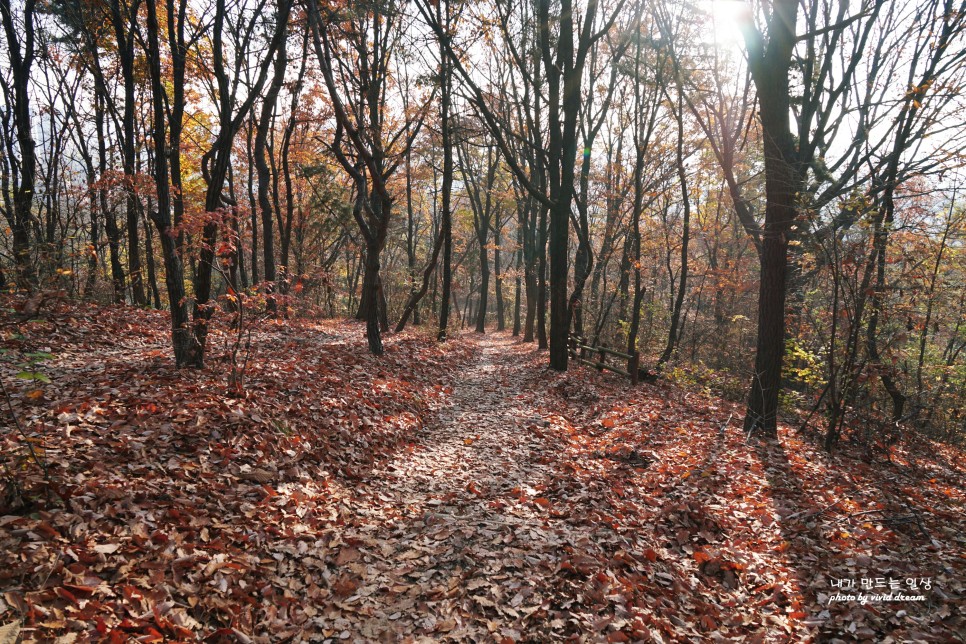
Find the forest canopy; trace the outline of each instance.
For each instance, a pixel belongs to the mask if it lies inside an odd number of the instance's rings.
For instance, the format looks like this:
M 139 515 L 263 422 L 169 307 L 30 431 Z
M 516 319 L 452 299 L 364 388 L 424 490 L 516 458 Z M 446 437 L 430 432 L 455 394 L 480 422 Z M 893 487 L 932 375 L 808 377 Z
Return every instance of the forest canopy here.
M 180 0 L 0 0 L 0 182 L 0 288 L 23 293 L 164 309 L 170 313 L 172 358 L 178 367 L 204 367 L 212 319 L 269 316 L 357 317 L 365 321 L 368 349 L 380 356 L 384 335 L 413 324 L 431 327 L 440 341 L 456 328 L 509 330 L 548 351 L 552 369 L 567 370 L 574 342 L 626 353 L 633 376 L 693 381 L 747 403 L 745 431 L 774 435 L 780 409 L 800 409 L 824 434 L 827 449 L 854 430 L 885 438 L 907 426 L 948 441 L 966 435 L 966 274 L 962 199 L 966 70 L 966 4 L 947 0 L 901 3 L 878 0 L 640 2 L 624 0 L 517 0 L 467 3 L 426 0 L 218 0 L 207 4 Z

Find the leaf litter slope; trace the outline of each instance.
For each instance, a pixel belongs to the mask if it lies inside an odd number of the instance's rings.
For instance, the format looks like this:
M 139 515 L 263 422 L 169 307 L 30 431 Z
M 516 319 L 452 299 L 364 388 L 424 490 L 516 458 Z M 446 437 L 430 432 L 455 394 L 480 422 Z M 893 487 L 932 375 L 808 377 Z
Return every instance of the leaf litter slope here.
M 257 332 L 257 354 L 244 398 L 225 397 L 222 372 L 176 372 L 167 366 L 162 315 L 114 308 L 84 312 L 65 307 L 5 338 L 5 349 L 54 353 L 41 399 L 31 395 L 32 383 L 15 384 L 14 401 L 36 444 L 43 446 L 68 503 L 0 517 L 0 624 L 23 618 L 25 639 L 74 641 L 226 638 L 244 641 L 318 640 L 545 641 L 847 640 L 954 641 L 963 631 L 963 483 L 961 454 L 947 450 L 869 466 L 846 456 L 826 457 L 806 438 L 784 430 L 780 443 L 749 444 L 729 417 L 740 410 L 719 400 L 665 385 L 630 388 L 624 381 L 581 368 L 561 375 L 545 369 L 545 355 L 505 335 L 465 336 L 441 346 L 419 333 L 392 337 L 382 360 L 367 355 L 356 323 L 269 325 Z M 829 603 L 831 579 L 930 577 L 926 601 L 889 604 Z M 6 454 L 16 448 L 13 434 L 4 433 Z
M 469 348 L 456 342 L 443 347 L 417 332 L 394 336 L 383 359 L 367 355 L 360 325 L 345 322 L 266 324 L 254 334 L 255 351 L 243 396 L 226 395 L 227 370 L 221 349 L 229 339 L 227 328 L 212 329 L 212 357 L 208 371 L 175 371 L 169 363 L 165 314 L 120 307 L 59 306 L 34 322 L 0 319 L 4 347 L 9 357 L 43 351 L 55 356 L 40 366 L 52 382 L 41 387 L 13 378 L 18 368 L 14 362 L 0 362 L 0 371 L 29 439 L 46 459 L 56 489 L 47 496 L 39 470 L 26 460 L 23 442 L 4 419 L 1 454 L 7 464 L 16 463 L 32 506 L 0 508 L 0 624 L 22 620 L 24 639 L 44 641 L 62 636 L 78 641 L 192 639 L 211 636 L 271 639 L 284 631 L 299 638 L 322 633 L 324 625 L 313 619 L 332 594 L 338 539 L 343 514 L 355 516 L 346 492 L 376 464 L 410 445 L 414 433 L 447 396 L 447 368 L 458 369 L 469 357 Z M 298 553 L 298 566 L 289 566 L 288 551 Z
M 571 638 L 587 641 L 805 641 L 809 640 L 950 641 L 961 639 L 964 565 L 962 470 L 954 452 L 933 446 L 932 461 L 906 453 L 904 463 L 864 464 L 846 455 L 826 456 L 811 441 L 783 428 L 781 442 L 749 442 L 733 422 L 741 407 L 666 385 L 629 389 L 624 382 L 581 369 L 562 375 L 545 370 L 543 355 L 502 335 L 474 339 L 480 356 L 458 376 L 450 403 L 420 437 L 417 446 L 365 480 L 357 506 L 366 518 L 356 535 L 351 582 L 357 617 L 336 603 L 348 636 L 381 637 L 406 634 L 440 640 L 555 641 Z M 871 592 L 886 593 L 881 584 L 898 580 L 907 595 L 923 594 L 923 601 L 879 602 L 833 601 L 836 581 L 873 582 Z M 919 579 L 919 590 L 910 590 L 906 580 Z
M 902 468 L 876 468 L 819 454 L 811 443 L 785 433 L 781 443 L 747 444 L 741 432 L 727 422 L 739 408 L 665 385 L 631 390 L 622 382 L 581 369 L 561 376 L 544 369 L 544 355 L 503 335 L 473 338 L 480 356 L 457 376 L 449 403 L 419 437 L 416 445 L 375 471 L 355 488 L 358 517 L 346 530 L 342 596 L 327 608 L 331 622 L 345 638 L 388 639 L 405 636 L 454 641 L 554 641 L 571 638 L 588 641 L 803 640 L 832 638 L 947 641 L 961 631 L 962 617 L 954 608 L 963 598 L 961 471 L 938 463 L 928 465 L 926 487 L 914 498 L 912 488 L 887 484 L 897 476 L 920 482 Z M 924 602 L 889 604 L 829 603 L 833 580 L 930 578 L 933 587 Z M 907 522 L 910 511 L 929 528 Z

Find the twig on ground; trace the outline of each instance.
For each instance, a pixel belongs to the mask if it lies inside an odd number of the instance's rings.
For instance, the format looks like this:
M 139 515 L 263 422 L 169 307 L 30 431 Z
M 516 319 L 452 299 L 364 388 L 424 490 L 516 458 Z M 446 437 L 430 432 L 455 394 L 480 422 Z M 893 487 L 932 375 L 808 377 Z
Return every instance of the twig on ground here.
M 789 521 L 803 515 L 808 515 L 807 519 L 808 518 L 813 518 L 821 515 L 830 510 L 842 502 L 842 500 L 839 500 L 817 511 L 810 514 L 804 510 L 785 517 L 784 521 Z

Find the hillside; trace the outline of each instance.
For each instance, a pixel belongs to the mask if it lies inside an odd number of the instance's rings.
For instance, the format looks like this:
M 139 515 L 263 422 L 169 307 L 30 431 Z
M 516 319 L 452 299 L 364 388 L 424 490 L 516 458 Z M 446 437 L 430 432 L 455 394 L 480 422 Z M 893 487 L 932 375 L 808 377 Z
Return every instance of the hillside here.
M 953 641 L 963 636 L 966 569 L 963 453 L 920 441 L 868 462 L 849 452 L 827 455 L 814 438 L 783 426 L 777 443 L 743 435 L 740 406 L 663 382 L 637 386 L 583 367 L 561 374 L 546 369 L 545 354 L 505 333 L 462 334 L 441 345 L 418 329 L 386 337 L 386 355 L 377 358 L 366 352 L 363 324 L 352 321 L 263 321 L 253 333 L 251 356 L 241 389 L 228 386 L 233 331 L 215 326 L 207 370 L 175 370 L 169 356 L 166 314 L 130 308 L 56 304 L 25 322 L 6 303 L 2 315 L 3 449 L 5 497 L 0 512 L 0 625 L 30 641 L 381 641 L 795 641 Z M 916 601 L 835 600 L 843 580 L 857 584 L 852 594 L 888 593 L 890 579 Z

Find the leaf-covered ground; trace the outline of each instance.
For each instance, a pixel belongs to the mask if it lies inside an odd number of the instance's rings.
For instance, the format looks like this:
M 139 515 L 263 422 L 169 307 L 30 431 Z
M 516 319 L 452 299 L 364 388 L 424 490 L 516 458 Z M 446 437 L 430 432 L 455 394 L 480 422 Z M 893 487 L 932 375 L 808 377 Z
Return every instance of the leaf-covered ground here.
M 0 374 L 22 428 L 54 483 L 47 490 L 3 404 L 2 458 L 32 505 L 0 511 L 0 626 L 18 623 L 27 641 L 499 641 L 956 641 L 962 638 L 966 547 L 962 453 L 924 443 L 869 464 L 847 454 L 830 456 L 789 428 L 777 442 L 748 440 L 739 429 L 740 408 L 665 384 L 639 386 L 583 368 L 560 374 L 545 369 L 546 355 L 506 334 L 463 335 L 441 346 L 416 330 L 389 338 L 384 358 L 367 355 L 360 325 L 353 322 L 266 322 L 255 334 L 244 394 L 228 393 L 227 330 L 214 328 L 208 370 L 174 371 L 168 356 L 164 314 L 125 309 L 61 306 L 26 324 L 5 313 Z M 888 594 L 890 580 L 921 601 L 836 601 L 835 594 Z M 31 367 L 51 381 L 17 379 L 25 356 L 50 353 Z

